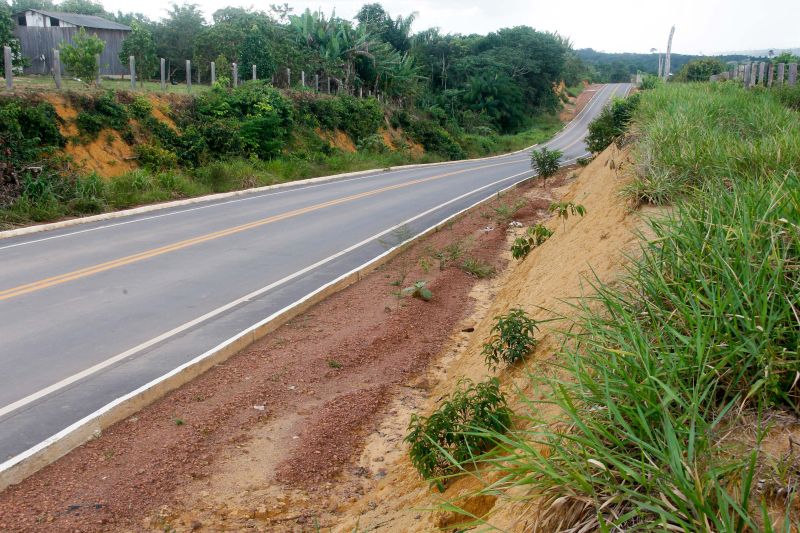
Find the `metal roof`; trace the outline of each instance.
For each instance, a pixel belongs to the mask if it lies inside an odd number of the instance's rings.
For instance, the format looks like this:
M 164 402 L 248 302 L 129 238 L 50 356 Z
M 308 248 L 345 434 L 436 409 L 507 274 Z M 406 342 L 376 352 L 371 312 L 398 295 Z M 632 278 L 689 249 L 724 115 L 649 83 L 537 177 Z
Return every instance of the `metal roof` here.
M 29 11 L 33 11 L 80 27 L 99 29 L 130 31 L 131 27 L 121 24 L 96 16 L 71 13 L 46 11 L 38 9 L 28 9 L 15 14 L 16 15 Z

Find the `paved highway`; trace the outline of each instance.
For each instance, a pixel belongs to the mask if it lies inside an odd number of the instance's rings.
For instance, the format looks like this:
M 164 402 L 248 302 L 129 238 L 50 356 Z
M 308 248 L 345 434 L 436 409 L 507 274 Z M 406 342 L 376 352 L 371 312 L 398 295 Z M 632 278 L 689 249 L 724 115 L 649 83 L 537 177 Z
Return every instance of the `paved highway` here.
M 495 158 L 378 172 L 313 184 L 298 182 L 290 187 L 267 191 L 0 240 L 0 463 L 34 446 L 115 399 L 172 370 L 381 253 L 401 233 L 417 233 L 497 191 L 531 176 L 528 152 Z M 626 83 L 602 86 L 585 110 L 546 146 L 563 151 L 565 162 L 586 154 L 583 140 L 587 125 L 611 97 L 623 95 L 630 88 Z M 390 230 L 403 223 L 404 232 Z

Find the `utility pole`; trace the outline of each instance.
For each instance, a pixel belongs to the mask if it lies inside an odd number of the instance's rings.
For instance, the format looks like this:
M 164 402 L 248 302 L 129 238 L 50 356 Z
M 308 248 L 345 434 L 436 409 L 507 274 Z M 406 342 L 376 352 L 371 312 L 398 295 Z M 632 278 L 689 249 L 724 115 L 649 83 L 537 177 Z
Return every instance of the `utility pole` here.
M 664 81 L 668 81 L 670 73 L 671 65 L 671 48 L 674 34 L 675 30 L 675 26 L 673 25 L 670 32 L 667 47 L 664 65 L 664 70 L 663 74 L 664 78 Z

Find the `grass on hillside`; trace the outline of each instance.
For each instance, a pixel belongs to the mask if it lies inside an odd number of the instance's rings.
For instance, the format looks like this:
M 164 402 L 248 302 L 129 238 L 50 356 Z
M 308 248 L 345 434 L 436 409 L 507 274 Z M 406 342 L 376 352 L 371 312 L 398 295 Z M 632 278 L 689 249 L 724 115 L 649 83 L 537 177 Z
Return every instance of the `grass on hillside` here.
M 287 157 L 266 161 L 239 159 L 214 162 L 192 171 L 174 171 L 155 173 L 141 169 L 107 180 L 93 174 L 80 177 L 34 181 L 12 205 L 0 209 L 0 230 L 30 223 L 52 221 L 63 217 L 89 215 L 111 210 L 196 196 L 275 184 L 302 179 L 351 171 L 386 168 L 415 162 L 426 163 L 441 161 L 440 157 L 426 154 L 415 159 L 406 153 L 396 152 L 378 154 L 361 152 L 353 153 L 338 152 L 332 155 L 310 160 L 295 159 Z
M 50 76 L 29 75 L 14 78 L 14 88 L 21 90 L 56 90 L 54 78 Z M 116 77 L 114 78 L 103 78 L 100 85 L 100 89 L 122 90 L 127 91 L 131 90 L 130 77 L 124 79 Z M 65 74 L 62 78 L 62 90 L 79 91 L 96 91 L 97 87 L 91 87 Z M 136 91 L 163 93 L 159 82 L 145 81 L 142 86 L 137 80 Z M 167 84 L 166 93 L 189 94 L 185 83 L 175 85 Z M 211 85 L 193 83 L 190 93 L 197 93 L 209 90 Z
M 634 130 L 638 136 L 634 157 L 638 166 L 638 177 L 624 192 L 635 201 L 663 204 L 711 179 L 767 179 L 791 171 L 800 172 L 800 121 L 796 112 L 782 105 L 772 92 L 766 91 L 747 91 L 733 83 L 675 84 L 662 85 L 656 90 L 643 92 Z
M 485 136 L 474 134 L 467 134 L 463 136 L 462 143 L 469 157 L 480 157 L 517 151 L 546 141 L 553 137 L 564 125 L 556 115 L 542 115 L 537 117 L 529 128 L 516 134 L 496 135 Z
M 529 399 L 518 430 L 509 435 L 475 428 L 476 434 L 499 444 L 492 452 L 474 459 L 494 474 L 484 492 L 495 494 L 522 489 L 534 500 L 537 514 L 525 518 L 542 531 L 791 531 L 800 527 L 797 493 L 800 474 L 800 453 L 769 453 L 786 445 L 785 431 L 800 412 L 800 300 L 800 178 L 796 153 L 798 115 L 773 104 L 770 97 L 723 86 L 669 85 L 645 93 L 636 123 L 639 134 L 638 154 L 647 156 L 641 169 L 664 172 L 675 182 L 674 195 L 693 189 L 665 218 L 651 222 L 655 238 L 643 244 L 643 257 L 631 263 L 623 280 L 610 285 L 595 283 L 596 296 L 577 302 L 556 371 L 545 377 L 533 376 L 534 390 L 544 391 L 544 401 Z M 771 427 L 782 437 L 762 449 Z

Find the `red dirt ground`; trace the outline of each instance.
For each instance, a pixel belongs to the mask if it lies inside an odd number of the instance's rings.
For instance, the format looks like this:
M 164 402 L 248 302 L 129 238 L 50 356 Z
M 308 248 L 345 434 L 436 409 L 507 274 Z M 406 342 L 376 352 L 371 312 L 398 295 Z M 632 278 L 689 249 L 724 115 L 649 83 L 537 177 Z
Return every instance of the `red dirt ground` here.
M 101 437 L 86 444 L 30 478 L 0 494 L 0 531 L 79 531 L 140 530 L 146 517 L 175 502 L 180 488 L 191 481 L 208 477 L 227 449 L 240 448 L 252 438 L 252 431 L 287 413 L 298 415 L 296 435 L 281 447 L 283 455 L 272 477 L 259 482 L 298 487 L 317 487 L 335 479 L 354 460 L 366 434 L 376 428 L 387 405 L 401 386 L 410 383 L 427 368 L 458 324 L 470 311 L 469 293 L 476 280 L 458 267 L 464 257 L 476 257 L 501 269 L 507 221 L 497 221 L 491 208 L 496 199 L 419 242 L 351 287 L 331 297 L 192 382 L 105 431 Z M 419 280 L 427 280 L 435 298 L 428 302 L 408 297 L 400 299 L 392 293 Z M 468 250 L 462 258 L 440 269 L 434 253 L 457 241 Z M 528 204 L 513 217 L 527 223 L 541 215 L 543 206 Z M 518 193 L 511 192 L 500 201 L 512 204 Z

